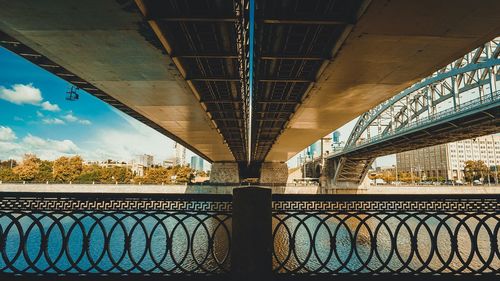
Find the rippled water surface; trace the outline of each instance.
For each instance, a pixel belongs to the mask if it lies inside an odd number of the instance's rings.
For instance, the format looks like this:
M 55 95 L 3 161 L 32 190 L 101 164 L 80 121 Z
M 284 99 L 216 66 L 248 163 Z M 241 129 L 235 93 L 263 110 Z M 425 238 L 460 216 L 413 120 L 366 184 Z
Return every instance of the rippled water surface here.
M 112 272 L 117 273 L 136 272 L 178 273 L 185 272 L 219 272 L 227 270 L 229 261 L 230 218 L 225 216 L 195 215 L 187 214 L 95 213 L 77 214 L 17 214 L 3 215 L 0 219 L 2 235 L 5 240 L 0 266 L 5 271 L 10 272 L 14 269 L 31 272 L 36 270 L 54 272 L 58 271 L 77 272 Z
M 426 272 L 438 273 L 461 272 L 498 272 L 500 268 L 500 256 L 498 246 L 499 238 L 499 218 L 494 216 L 462 216 L 427 214 L 416 215 L 344 214 L 329 213 L 331 214 L 285 215 L 276 215 L 273 222 L 274 234 L 274 267 L 279 272 L 343 273 L 352 272 Z
M 173 273 L 191 272 L 208 273 L 221 273 L 229 270 L 231 223 L 230 215 L 207 215 L 192 213 L 137 213 L 133 212 L 45 213 L 13 212 L 2 214 L 0 218 L 0 231 L 2 241 L 0 267 L 3 272 L 23 271 L 32 272 L 81 272 L 138 273 L 142 272 Z M 398 215 L 321 213 L 323 214 L 274 215 L 273 222 L 274 248 L 273 262 L 276 272 L 328 273 L 373 272 L 496 272 L 500 271 L 499 236 L 499 219 L 495 216 L 461 216 L 429 214 L 408 214 Z

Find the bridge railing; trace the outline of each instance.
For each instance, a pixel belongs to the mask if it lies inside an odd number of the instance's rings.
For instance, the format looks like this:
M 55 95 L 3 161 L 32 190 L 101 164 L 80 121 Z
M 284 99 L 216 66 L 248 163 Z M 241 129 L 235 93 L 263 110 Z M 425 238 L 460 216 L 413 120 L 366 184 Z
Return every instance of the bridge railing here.
M 403 126 L 397 128 L 384 134 L 380 134 L 363 140 L 359 140 L 350 147 L 346 147 L 346 149 L 342 153 L 353 150 L 365 145 L 382 140 L 383 139 L 391 137 L 395 135 L 401 134 L 414 129 L 443 119 L 449 117 L 468 111 L 481 107 L 487 104 L 492 104 L 496 102 L 500 101 L 500 91 L 495 91 L 488 95 L 470 100 L 461 104 L 456 108 L 449 108 L 433 114 L 412 121 Z
M 138 280 L 148 277 L 201 279 L 206 280 L 228 280 L 232 274 L 231 262 L 232 250 L 237 246 L 233 240 L 233 204 L 231 195 L 174 194 L 168 195 L 29 194 L 5 194 L 0 194 L 0 278 L 25 277 L 29 278 L 84 277 L 90 279 L 116 277 Z M 299 278 L 307 278 L 319 275 L 329 277 L 386 276 L 411 276 L 428 274 L 440 276 L 500 276 L 500 195 L 379 195 L 289 195 L 273 195 L 271 206 L 272 225 L 267 236 L 273 248 L 270 253 L 268 273 L 278 279 L 293 275 Z M 256 227 L 257 221 L 243 222 Z
M 3 194 L 0 200 L 0 273 L 21 276 L 43 275 L 56 276 L 147 275 L 204 275 L 223 274 L 229 271 L 230 261 L 232 203 L 230 196 L 186 195 L 144 195 L 130 197 L 117 195 L 96 195 L 82 194 L 78 195 L 48 194 Z
M 274 240 L 273 259 L 273 269 L 276 274 L 301 276 L 320 275 L 343 277 L 354 276 L 401 275 L 449 275 L 458 276 L 465 275 L 500 274 L 499 230 L 500 226 L 500 199 L 499 195 L 445 196 L 428 195 L 388 196 L 333 195 L 329 196 L 273 195 L 273 236 Z

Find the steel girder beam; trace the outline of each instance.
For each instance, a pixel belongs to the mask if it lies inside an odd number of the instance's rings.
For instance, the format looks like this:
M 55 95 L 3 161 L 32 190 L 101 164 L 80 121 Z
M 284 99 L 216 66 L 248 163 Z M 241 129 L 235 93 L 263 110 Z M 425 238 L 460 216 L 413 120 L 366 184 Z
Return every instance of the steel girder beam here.
M 227 142 L 232 153 L 237 161 L 245 161 L 248 156 L 247 145 L 249 112 L 248 107 L 248 77 L 246 73 L 248 68 L 248 19 L 247 0 L 200 1 L 196 0 L 135 0 L 141 12 L 159 39 L 166 52 L 171 56 L 172 60 L 193 93 L 207 114 L 208 119 Z M 228 117 L 241 120 L 231 121 L 227 120 Z M 234 130 L 239 130 L 239 134 L 234 134 Z M 233 122 L 230 126 L 227 122 Z M 222 102 L 212 102 L 218 100 Z
M 309 92 L 326 65 L 336 54 L 339 48 L 370 1 L 360 0 L 337 1 L 329 0 L 321 0 L 313 2 L 300 0 L 281 0 L 273 1 L 255 0 L 255 39 L 254 66 L 255 73 L 253 86 L 254 92 L 259 94 L 254 96 L 253 105 L 254 115 L 260 117 L 259 112 L 280 112 L 279 117 L 275 122 L 262 122 L 258 120 L 253 120 L 252 149 L 252 161 L 263 161 L 274 144 L 276 139 L 282 134 L 288 123 Z M 280 128 L 271 134 L 265 132 L 268 127 Z M 270 100 L 278 100 L 282 103 L 274 102 L 266 102 Z M 270 137 L 274 141 L 267 141 Z

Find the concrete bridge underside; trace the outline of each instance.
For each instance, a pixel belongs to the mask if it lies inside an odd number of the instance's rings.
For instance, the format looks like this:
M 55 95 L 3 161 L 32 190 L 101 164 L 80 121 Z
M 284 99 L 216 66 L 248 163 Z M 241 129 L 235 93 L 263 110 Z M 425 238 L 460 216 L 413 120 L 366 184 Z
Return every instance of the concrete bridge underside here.
M 473 1 L 459 0 L 435 1 L 427 0 L 319 1 L 255 1 L 255 63 L 252 134 L 246 132 L 246 80 L 247 62 L 242 61 L 238 41 L 240 19 L 235 11 L 238 5 L 247 1 L 126 1 L 103 0 L 79 1 L 56 0 L 49 3 L 32 0 L 0 1 L 0 44 L 165 134 L 212 162 L 240 162 L 239 168 L 233 165 L 227 172 L 240 169 L 248 158 L 254 163 L 271 162 L 283 163 L 314 141 L 465 53 L 500 34 L 500 2 L 496 0 Z M 282 174 L 283 167 L 278 164 L 266 164 L 270 173 Z

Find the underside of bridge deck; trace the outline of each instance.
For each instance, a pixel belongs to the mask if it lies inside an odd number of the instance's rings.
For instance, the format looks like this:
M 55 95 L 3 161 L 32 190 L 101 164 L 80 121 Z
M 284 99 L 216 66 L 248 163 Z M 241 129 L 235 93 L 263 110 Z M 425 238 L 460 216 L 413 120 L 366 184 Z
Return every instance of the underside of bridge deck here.
M 253 119 L 252 134 L 252 161 L 264 161 L 266 157 L 280 135 L 287 127 L 288 122 L 302 102 L 318 77 L 317 76 L 333 57 L 349 31 L 359 16 L 366 7 L 366 1 L 361 0 L 347 1 L 304 1 L 300 0 L 284 1 L 265 1 L 257 0 L 255 10 L 255 67 Z M 283 161 L 289 159 L 286 157 L 272 160 Z
M 237 161 L 242 162 L 247 160 L 246 120 L 245 99 L 247 92 L 246 61 L 246 37 L 244 9 L 239 2 L 230 0 L 219 1 L 153 0 L 138 0 L 137 3 L 143 14 L 186 81 L 210 118 L 215 124 Z
M 290 158 L 312 143 L 363 113 L 466 53 L 488 41 L 500 34 L 500 8 L 500 1 L 434 1 L 430 0 L 414 1 L 408 0 L 396 1 L 374 0 L 361 3 L 368 6 L 358 8 L 359 18 L 351 14 L 350 23 L 339 38 L 341 45 L 334 45 L 330 52 L 329 60 L 318 70 L 312 72 L 310 79 L 314 81 L 303 95 L 301 105 L 297 107 L 265 157 L 266 161 L 282 161 Z M 316 49 L 327 46 L 330 41 L 321 39 L 309 48 Z M 331 29 L 330 36 L 337 37 L 339 30 Z M 328 5 L 322 4 L 322 10 L 327 10 Z M 311 4 L 317 1 L 303 1 Z M 280 38 L 276 34 L 270 38 Z M 291 28 L 291 22 L 285 28 Z M 333 28 L 329 25 L 321 28 Z M 275 0 L 272 5 L 278 5 Z M 290 1 L 276 1 L 280 3 Z

